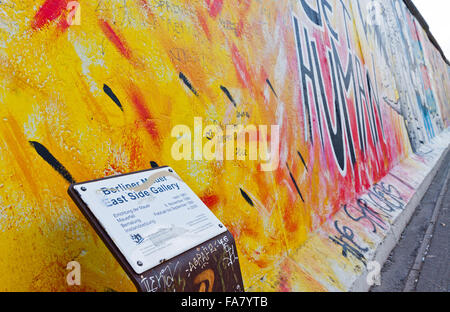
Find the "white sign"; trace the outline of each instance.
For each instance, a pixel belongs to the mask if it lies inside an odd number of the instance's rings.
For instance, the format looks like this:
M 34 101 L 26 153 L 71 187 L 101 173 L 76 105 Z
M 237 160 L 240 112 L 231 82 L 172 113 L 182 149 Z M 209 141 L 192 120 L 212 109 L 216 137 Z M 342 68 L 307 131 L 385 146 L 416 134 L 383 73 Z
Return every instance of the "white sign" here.
M 168 260 L 222 233 L 226 232 L 226 228 L 188 186 L 174 173 L 173 169 L 167 167 L 158 169 L 109 178 L 75 185 L 74 188 L 122 253 L 136 273 L 140 274 L 158 265 L 164 260 Z

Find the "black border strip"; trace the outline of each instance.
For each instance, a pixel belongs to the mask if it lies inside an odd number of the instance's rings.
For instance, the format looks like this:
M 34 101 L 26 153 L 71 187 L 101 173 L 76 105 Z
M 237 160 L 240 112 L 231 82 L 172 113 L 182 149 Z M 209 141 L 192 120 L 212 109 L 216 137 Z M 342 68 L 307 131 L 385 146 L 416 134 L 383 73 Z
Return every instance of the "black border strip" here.
M 411 13 L 415 17 L 422 27 L 427 34 L 428 37 L 431 42 L 436 48 L 440 53 L 443 59 L 446 63 L 446 64 L 450 66 L 450 61 L 446 58 L 445 54 L 435 38 L 431 32 L 429 26 L 422 15 L 412 1 L 413 0 L 403 0 L 403 1 Z

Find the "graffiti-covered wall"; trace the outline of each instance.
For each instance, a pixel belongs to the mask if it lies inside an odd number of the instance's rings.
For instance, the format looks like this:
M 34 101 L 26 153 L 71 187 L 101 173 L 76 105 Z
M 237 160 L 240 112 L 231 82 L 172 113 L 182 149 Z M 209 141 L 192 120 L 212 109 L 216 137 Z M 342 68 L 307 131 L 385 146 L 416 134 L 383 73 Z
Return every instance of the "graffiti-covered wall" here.
M 236 240 L 245 287 L 249 287 L 285 255 L 301 247 L 316 230 L 340 210 L 341 204 L 354 198 L 380 180 L 398 163 L 450 126 L 450 70 L 422 27 L 401 0 L 285 0 L 281 1 L 243 0 L 143 0 L 79 1 L 74 5 L 65 0 L 42 0 L 38 1 L 0 1 L 0 290 L 134 290 L 133 285 L 65 192 L 69 184 L 148 168 L 151 161 L 172 166 L 231 232 Z M 253 160 L 175 160 L 172 151 L 175 140 L 171 130 L 179 124 L 193 127 L 195 117 L 201 117 L 205 124 L 226 125 L 279 125 L 279 166 L 271 171 L 261 170 L 261 162 Z M 71 287 L 66 284 L 66 264 L 78 260 L 82 271 L 81 286 Z M 248 150 L 233 151 L 245 158 Z M 314 283 L 307 279 L 297 283 Z

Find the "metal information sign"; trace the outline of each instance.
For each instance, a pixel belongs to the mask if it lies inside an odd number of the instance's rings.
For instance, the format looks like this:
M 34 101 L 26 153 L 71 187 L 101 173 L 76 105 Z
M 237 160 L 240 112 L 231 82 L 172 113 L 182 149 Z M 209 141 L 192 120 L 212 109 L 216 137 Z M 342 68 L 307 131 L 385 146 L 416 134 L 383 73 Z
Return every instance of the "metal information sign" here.
M 217 267 L 210 269 L 214 277 L 214 271 L 225 273 L 227 268 L 233 267 L 233 289 L 222 289 L 229 291 L 243 291 L 243 287 L 236 250 L 233 238 L 226 228 L 177 174 L 168 166 L 71 185 L 68 192 L 80 209 L 137 286 L 139 290 L 150 291 L 181 290 L 173 283 L 172 289 L 167 283 L 162 285 L 160 279 L 157 285 L 149 283 L 148 273 L 177 258 L 191 262 L 182 255 L 190 254 L 194 262 L 198 262 L 198 252 L 208 259 L 207 263 Z M 192 270 L 192 265 L 178 262 L 176 266 L 180 270 L 185 267 L 185 273 Z M 213 290 L 213 284 L 209 283 L 202 286 L 204 290 Z M 183 274 L 189 279 L 191 274 Z

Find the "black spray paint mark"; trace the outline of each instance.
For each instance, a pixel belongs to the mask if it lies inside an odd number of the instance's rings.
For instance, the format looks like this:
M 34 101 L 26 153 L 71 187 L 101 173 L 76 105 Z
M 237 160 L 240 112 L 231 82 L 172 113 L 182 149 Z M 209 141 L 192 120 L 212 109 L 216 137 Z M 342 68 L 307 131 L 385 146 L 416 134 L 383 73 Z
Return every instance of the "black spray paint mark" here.
M 273 87 L 269 79 L 266 79 L 266 82 L 269 86 L 276 97 L 278 98 L 278 96 Z
M 186 76 L 181 72 L 179 73 L 179 77 L 188 88 L 197 96 L 198 96 L 198 93 Z
M 312 107 L 315 106 L 316 116 L 322 147 L 324 148 L 325 140 L 326 135 L 331 141 L 334 156 L 341 172 L 345 172 L 348 157 L 353 167 L 356 162 L 356 138 L 359 137 L 362 156 L 366 153 L 368 146 L 368 140 L 369 134 L 378 149 L 380 140 L 385 138 L 378 94 L 376 87 L 376 75 L 374 76 L 375 82 L 371 79 L 368 69 L 349 48 L 347 52 L 346 65 L 340 55 L 338 48 L 342 42 L 330 36 L 331 48 L 327 53 L 327 59 L 330 66 L 325 70 L 320 64 L 324 62 L 319 58 L 317 42 L 310 40 L 309 30 L 303 28 L 304 33 L 301 37 L 301 33 L 298 20 L 294 15 L 293 19 L 295 38 L 297 45 L 297 55 L 301 86 L 303 91 L 304 121 L 309 130 L 304 138 L 308 142 L 308 132 L 312 145 L 314 139 L 311 127 L 312 113 Z M 329 98 L 325 90 L 325 71 L 329 71 L 331 79 L 334 96 Z M 353 117 L 349 114 L 350 105 L 347 101 L 347 96 L 352 92 L 355 100 L 353 104 L 357 116 Z M 352 129 L 350 116 L 357 123 L 357 133 Z M 312 100 L 308 91 L 310 80 L 312 84 Z M 314 12 L 310 12 L 310 19 L 315 20 Z
M 225 94 L 233 104 L 236 107 L 237 106 L 236 103 L 230 93 L 226 87 L 222 86 L 220 86 L 220 88 Z
M 240 188 L 240 190 L 241 194 L 246 201 L 252 206 L 254 206 L 254 203 L 253 202 L 246 192 L 241 189 L 243 188 Z
M 365 265 L 366 265 L 366 259 L 363 253 L 367 253 L 369 250 L 369 248 L 364 248 L 359 245 L 355 242 L 355 235 L 353 229 L 346 226 L 342 228 L 339 227 L 338 221 L 334 221 L 335 228 L 341 236 L 329 236 L 329 239 L 338 245 L 342 247 L 342 255 L 347 258 L 348 258 L 349 253 L 355 257 Z
M 292 173 L 291 172 L 289 167 L 287 163 L 286 165 L 288 169 L 289 173 L 289 174 L 294 185 L 303 203 L 304 202 L 305 202 L 301 192 L 295 179 Z
M 369 207 L 364 199 L 359 198 L 357 201 L 357 205 L 346 205 L 348 204 L 343 205 L 343 209 L 347 216 L 352 220 L 356 222 L 360 222 L 361 220 L 365 220 L 371 224 L 373 228 L 372 231 L 373 233 L 377 233 L 377 226 L 382 230 L 386 230 L 386 225 L 383 219 L 381 214 L 377 212 L 373 209 Z
M 121 103 L 117 97 L 114 93 L 110 88 L 108 85 L 104 84 L 103 89 L 103 90 L 114 102 L 121 110 L 123 113 L 123 108 Z
M 299 151 L 297 151 L 298 155 L 300 158 L 306 170 L 307 172 L 308 170 L 308 168 L 303 157 Z
M 367 194 L 369 198 L 368 199 L 368 203 L 373 206 L 382 211 L 390 218 L 392 218 L 392 213 L 398 210 L 403 210 L 405 206 L 405 203 L 400 193 L 397 188 L 393 185 L 389 184 L 385 184 L 384 182 L 379 182 L 381 183 L 374 184 L 369 190 Z
M 28 141 L 34 148 L 39 155 L 49 164 L 63 177 L 71 184 L 76 183 L 76 182 L 66 168 L 50 153 L 46 147 L 41 144 L 37 142 L 32 141 Z

